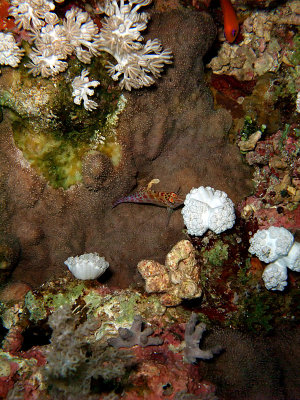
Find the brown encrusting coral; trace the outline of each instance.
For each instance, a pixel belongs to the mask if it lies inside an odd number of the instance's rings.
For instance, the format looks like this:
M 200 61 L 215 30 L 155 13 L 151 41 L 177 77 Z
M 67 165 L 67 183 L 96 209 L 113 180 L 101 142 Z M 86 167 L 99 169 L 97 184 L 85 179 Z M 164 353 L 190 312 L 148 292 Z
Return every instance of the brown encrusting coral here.
M 0 167 L 3 191 L 10 205 L 3 210 L 2 226 L 5 231 L 12 232 L 20 241 L 22 256 L 13 274 L 14 279 L 24 279 L 29 283 L 38 284 L 64 271 L 63 262 L 70 256 L 96 251 L 110 262 L 112 273 L 112 283 L 125 287 L 136 279 L 140 279 L 135 273 L 136 264 L 143 258 L 163 259 L 168 249 L 177 241 L 183 238 L 183 224 L 180 212 L 174 212 L 169 222 L 165 210 L 152 206 L 124 204 L 112 210 L 111 205 L 115 200 L 128 194 L 138 185 L 149 182 L 153 177 L 158 177 L 161 181 L 156 190 L 175 191 L 180 187 L 182 193 L 187 193 L 193 186 L 210 185 L 225 191 L 234 202 L 238 201 L 249 191 L 248 167 L 241 164 L 238 149 L 226 142 L 224 135 L 231 123 L 230 115 L 225 110 L 213 111 L 211 95 L 203 82 L 203 67 L 201 59 L 215 36 L 215 31 L 210 17 L 205 13 L 198 13 L 185 10 L 153 15 L 150 31 L 152 36 L 158 32 L 164 46 L 172 49 L 174 56 L 174 66 L 170 66 L 156 88 L 126 94 L 127 101 L 126 108 L 120 116 L 120 122 L 117 131 L 117 140 L 120 146 L 120 157 L 117 165 L 113 166 L 106 158 L 96 153 L 87 156 L 84 160 L 83 176 L 84 184 L 75 185 L 67 190 L 51 188 L 43 178 L 29 165 L 15 145 L 7 117 L 2 123 Z M 29 230 L 36 240 L 28 242 Z M 2 79 L 9 79 L 7 71 Z

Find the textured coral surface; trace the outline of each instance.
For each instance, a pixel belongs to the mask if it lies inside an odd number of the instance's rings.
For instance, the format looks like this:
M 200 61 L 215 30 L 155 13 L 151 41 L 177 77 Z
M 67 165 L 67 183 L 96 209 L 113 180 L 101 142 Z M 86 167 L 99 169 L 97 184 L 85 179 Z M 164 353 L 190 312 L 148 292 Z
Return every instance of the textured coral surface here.
M 65 272 L 63 262 L 67 257 L 96 251 L 107 259 L 111 266 L 112 282 L 125 287 L 134 281 L 137 262 L 144 258 L 154 258 L 161 262 L 171 246 L 182 237 L 183 222 L 179 211 L 175 211 L 168 222 L 166 209 L 146 205 L 122 204 L 111 210 L 112 202 L 129 193 L 139 184 L 147 183 L 154 177 L 161 179 L 158 190 L 188 192 L 193 186 L 210 185 L 225 192 L 236 203 L 249 191 L 249 169 L 240 162 L 240 155 L 234 145 L 226 143 L 224 136 L 230 125 L 231 119 L 225 110 L 213 111 L 211 95 L 203 83 L 202 58 L 215 36 L 215 31 L 210 17 L 206 13 L 174 12 L 153 15 L 150 32 L 154 38 L 158 32 L 164 46 L 173 49 L 174 63 L 160 80 L 157 87 L 125 95 L 128 101 L 125 112 L 121 115 L 118 130 L 118 140 L 122 147 L 122 156 L 120 165 L 114 168 L 101 157 L 94 157 L 94 163 L 86 160 L 84 181 L 89 183 L 88 188 L 80 184 L 67 190 L 54 189 L 30 167 L 14 144 L 10 125 L 6 118 L 1 124 L 0 146 L 1 194 L 1 230 L 13 233 L 20 243 L 21 256 L 12 277 L 17 280 L 21 279 L 35 285 L 45 281 L 51 276 Z M 100 175 L 101 185 L 97 183 Z

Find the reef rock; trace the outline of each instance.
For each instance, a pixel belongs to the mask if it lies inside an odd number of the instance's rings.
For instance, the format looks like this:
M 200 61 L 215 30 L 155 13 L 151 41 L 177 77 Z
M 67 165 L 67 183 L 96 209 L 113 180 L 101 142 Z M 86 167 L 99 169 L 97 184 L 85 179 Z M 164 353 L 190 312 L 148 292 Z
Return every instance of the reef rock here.
M 176 244 L 166 256 L 165 266 L 151 260 L 143 260 L 139 262 L 137 267 L 146 282 L 146 291 L 149 293 L 163 293 L 159 301 L 165 306 L 174 306 L 180 304 L 185 299 L 191 299 L 201 297 L 202 291 L 199 285 L 200 272 L 195 257 L 195 250 L 192 244 L 187 240 L 182 240 Z
M 175 191 L 180 188 L 183 193 L 188 193 L 193 186 L 207 185 L 226 192 L 234 202 L 240 201 L 248 192 L 250 184 L 248 167 L 242 164 L 238 150 L 235 146 L 225 141 L 224 133 L 230 128 L 231 116 L 224 110 L 213 111 L 213 102 L 211 94 L 204 84 L 202 58 L 213 42 L 216 32 L 211 18 L 207 13 L 183 10 L 153 14 L 149 28 L 149 38 L 159 37 L 164 47 L 171 49 L 174 55 L 174 63 L 158 81 L 157 86 L 124 94 L 127 100 L 125 108 L 119 116 L 116 140 L 120 152 L 118 162 L 112 163 L 98 153 L 88 155 L 83 161 L 82 181 L 66 189 L 51 187 L 34 166 L 29 164 L 15 142 L 6 111 L 0 127 L 0 170 L 2 195 L 10 206 L 3 207 L 3 222 L 5 231 L 17 237 L 21 247 L 21 256 L 12 276 L 17 281 L 21 279 L 30 284 L 37 285 L 65 272 L 64 260 L 77 254 L 97 252 L 105 256 L 111 267 L 111 283 L 125 287 L 141 279 L 136 272 L 136 265 L 140 259 L 151 258 L 161 261 L 172 244 L 183 238 L 183 222 L 180 211 L 175 211 L 168 222 L 165 209 L 148 205 L 122 204 L 115 209 L 111 208 L 112 202 L 130 193 L 135 187 L 158 177 L 160 181 L 158 190 Z M 0 88 L 7 82 L 10 67 L 5 67 L 0 82 Z M 28 241 L 27 234 L 30 230 L 32 239 Z M 93 160 L 98 163 L 94 167 Z

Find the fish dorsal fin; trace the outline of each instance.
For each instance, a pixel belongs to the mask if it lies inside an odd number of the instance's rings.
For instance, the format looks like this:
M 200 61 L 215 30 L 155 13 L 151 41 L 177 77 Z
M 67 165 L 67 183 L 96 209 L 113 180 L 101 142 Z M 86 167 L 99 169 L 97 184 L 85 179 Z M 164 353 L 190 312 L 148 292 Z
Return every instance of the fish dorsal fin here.
M 147 188 L 147 190 L 151 190 L 151 188 L 154 184 L 158 184 L 160 181 L 160 180 L 156 178 L 157 179 L 153 179 L 148 183 Z

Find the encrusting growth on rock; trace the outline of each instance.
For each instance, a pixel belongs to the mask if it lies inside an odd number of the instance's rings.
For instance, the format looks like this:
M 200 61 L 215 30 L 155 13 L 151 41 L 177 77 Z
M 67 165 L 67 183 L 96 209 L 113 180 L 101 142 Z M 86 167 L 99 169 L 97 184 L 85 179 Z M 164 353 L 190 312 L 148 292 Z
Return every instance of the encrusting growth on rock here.
M 195 256 L 195 250 L 192 244 L 187 240 L 182 240 L 173 247 L 166 257 L 165 266 L 153 260 L 143 260 L 138 263 L 137 267 L 140 273 L 146 281 L 145 289 L 147 293 L 161 293 L 160 302 L 165 306 L 174 306 L 180 304 L 183 299 L 193 299 L 201 296 L 202 290 L 199 284 L 199 268 Z

